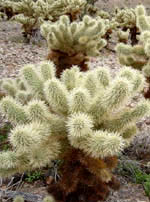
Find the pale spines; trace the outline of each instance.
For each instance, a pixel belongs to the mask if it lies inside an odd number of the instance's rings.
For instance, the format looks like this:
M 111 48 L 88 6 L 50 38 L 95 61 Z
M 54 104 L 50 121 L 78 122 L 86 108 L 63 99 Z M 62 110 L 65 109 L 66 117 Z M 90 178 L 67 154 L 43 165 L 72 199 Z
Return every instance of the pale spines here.
M 47 27 L 47 23 L 42 25 L 41 27 L 41 31 L 42 35 L 46 38 L 50 50 L 56 51 L 58 50 L 69 55 L 73 55 L 78 53 L 79 52 L 84 53 L 87 55 L 97 55 L 99 50 L 107 44 L 104 43 L 104 39 L 99 38 L 99 36 L 101 36 L 105 34 L 105 27 L 104 23 L 101 18 L 94 19 L 89 16 L 84 16 L 82 21 L 80 23 L 76 22 L 71 23 L 68 16 L 61 16 L 59 21 L 55 23 L 50 23 Z
M 137 25 L 141 32 L 142 31 L 150 30 L 150 27 L 147 16 L 146 15 L 146 10 L 144 6 L 142 5 L 140 5 L 136 7 L 136 11 L 137 21 Z
M 62 84 L 61 83 L 59 80 L 55 79 L 50 79 L 52 80 L 48 80 L 45 84 L 44 86 L 44 90 L 45 96 L 47 101 L 54 111 L 57 111 L 55 112 L 66 114 L 68 112 L 68 108 L 67 101 L 68 92 L 64 85 Z
M 120 42 L 127 43 L 129 38 L 130 33 L 129 29 L 126 31 L 118 30 L 117 35 L 118 38 Z
M 92 71 L 91 72 L 87 72 L 83 81 L 83 83 L 84 87 L 88 90 L 91 96 L 95 96 L 95 95 L 97 91 L 99 86 L 98 87 L 98 82 L 96 76 L 96 72 Z
M 121 136 L 126 140 L 126 139 L 131 141 L 136 134 L 138 133 L 138 129 L 136 125 L 137 124 L 129 124 L 129 126 L 122 132 Z
M 91 132 L 91 130 L 94 126 L 93 119 L 92 121 L 91 117 L 84 113 L 73 113 L 75 114 L 71 114 L 73 115 L 69 117 L 67 125 L 68 129 L 68 133 L 70 134 L 67 134 L 71 137 L 83 137 L 87 135 Z
M 117 9 L 114 17 L 115 22 L 117 22 L 120 27 L 123 28 L 131 28 L 135 27 L 136 23 L 136 14 L 135 9 L 129 8 L 125 8 L 123 9 Z
M 4 107 L 5 115 L 11 113 L 9 101 L 10 101 L 12 109 L 15 109 L 15 113 L 19 111 L 19 115 L 16 120 L 11 114 L 12 123 L 18 124 L 10 133 L 9 140 L 14 150 L 7 153 L 1 153 L 0 157 L 3 161 L 10 158 L 10 168 L 0 167 L 0 176 L 9 176 L 17 172 L 22 172 L 42 167 L 50 164 L 52 160 L 59 158 L 59 154 L 68 148 L 67 146 L 79 149 L 92 158 L 103 158 L 116 155 L 121 152 L 123 148 L 129 144 L 136 132 L 136 122 L 145 115 L 149 115 L 150 109 L 150 104 L 144 100 L 132 108 L 130 106 L 131 101 L 134 96 L 143 89 L 145 81 L 142 76 L 138 71 L 127 68 L 121 69 L 117 76 L 113 79 L 110 75 L 109 71 L 104 68 L 98 68 L 94 70 L 89 70 L 89 72 L 80 72 L 78 67 L 76 66 L 62 74 L 60 79 L 55 75 L 47 77 L 41 71 L 41 63 L 36 66 L 30 64 L 29 69 L 37 75 L 44 89 L 37 85 L 37 91 L 32 90 L 29 82 L 26 82 L 24 91 L 29 90 L 33 98 L 22 105 L 16 102 L 17 96 L 14 98 L 7 97 L 1 100 L 2 112 Z M 25 66 L 21 72 L 18 82 L 25 81 L 24 76 L 24 72 Z M 43 96 L 37 96 L 38 90 L 42 88 Z M 88 84 L 93 81 L 91 86 L 86 83 L 89 78 Z M 5 155 L 11 156 L 7 159 Z
M 118 75 L 119 76 L 123 78 L 125 78 L 131 82 L 131 90 L 130 88 L 131 93 L 135 93 L 134 94 L 138 92 L 142 92 L 141 91 L 144 87 L 145 83 L 145 79 L 143 75 L 138 71 L 130 68 L 131 67 L 125 67 L 121 69 Z
M 16 168 L 18 164 L 17 163 L 17 156 L 15 152 L 9 151 L 4 151 L 0 153 L 0 162 L 1 160 L 0 170 L 6 169 L 9 170 L 7 169 L 12 169 Z
M 17 90 L 15 86 L 13 85 L 14 84 L 8 81 L 4 81 L 6 82 L 3 82 L 1 88 L 9 95 L 13 97 L 16 95 Z
M 32 151 L 35 148 L 39 148 L 40 144 L 47 141 L 49 137 L 51 134 L 49 127 L 46 124 L 42 125 L 41 123 L 35 122 L 30 123 L 32 124 L 23 125 L 19 125 L 11 131 L 11 133 L 9 137 L 10 142 L 16 150 L 22 153 L 27 152 L 27 153 Z
M 90 116 L 89 116 L 85 113 L 76 113 L 69 117 L 69 118 L 67 122 L 68 138 L 70 142 L 70 143 L 73 147 L 82 149 L 83 145 L 87 143 L 86 142 L 87 136 L 88 136 L 92 133 L 92 129 L 94 126 L 93 120 L 92 120 Z
M 61 76 L 61 80 L 64 84 L 68 90 L 72 90 L 73 89 L 77 86 L 77 82 L 79 81 L 79 69 L 76 69 L 74 65 L 71 69 L 71 70 L 66 69 L 62 74 Z
M 18 93 L 19 90 L 26 90 L 24 83 L 18 79 L 12 79 L 8 78 L 10 79 L 5 78 L 7 79 L 2 79 L 1 82 L 1 87 L 0 85 L 1 90 L 5 92 L 6 94 L 7 95 L 8 95 L 15 98 L 17 93 Z
M 31 151 L 28 156 L 29 160 L 28 161 L 30 162 L 28 162 L 30 169 L 34 169 L 33 170 L 37 168 L 41 168 L 46 166 L 51 165 L 52 161 L 58 159 L 59 159 L 59 155 L 61 151 L 61 145 L 57 138 L 51 137 L 48 142 L 44 142 L 46 143 L 40 145 Z
M 95 70 L 96 72 L 96 77 L 100 86 L 103 86 L 105 88 L 109 86 L 111 78 L 110 74 L 108 70 L 108 69 L 100 67 L 99 67 Z
M 147 77 L 150 77 L 150 64 L 148 62 L 143 68 L 142 70 L 143 74 Z
M 104 128 L 107 128 L 108 130 L 120 132 L 118 131 L 124 130 L 126 126 L 127 128 L 129 124 L 137 122 L 140 118 L 144 116 L 149 114 L 150 104 L 149 102 L 144 100 L 145 101 L 141 101 L 137 106 L 132 109 L 126 108 L 122 111 L 122 113 L 115 118 L 111 120 L 108 120 L 104 122 Z
M 28 90 L 17 90 L 17 92 L 15 96 L 16 101 L 21 103 L 22 104 L 27 104 L 28 102 L 28 101 L 32 100 L 33 96 L 32 98 L 32 93 Z
M 108 156 L 114 156 L 118 154 L 118 151 L 122 151 L 124 147 L 124 143 L 123 139 L 119 134 L 115 133 L 111 133 L 106 131 L 101 131 L 95 131 L 91 136 L 87 138 L 87 142 L 86 143 L 82 145 L 82 149 L 87 153 L 94 158 L 104 158 Z
M 21 104 L 16 102 L 15 99 L 14 99 L 10 97 L 6 97 L 2 99 L 0 104 L 0 108 L 2 112 L 7 118 L 9 121 L 15 124 L 23 124 L 28 122 L 28 116 L 24 108 Z
M 147 72 L 149 76 L 148 65 L 149 61 L 148 59 L 150 55 L 150 29 L 149 16 L 147 16 L 146 10 L 144 6 L 140 5 L 136 7 L 136 27 L 140 30 L 140 34 L 137 38 L 139 43 L 133 46 L 127 44 L 123 44 L 121 43 L 116 46 L 116 50 L 119 57 L 119 59 L 120 63 L 127 66 L 131 66 L 137 69 L 138 69 L 142 70 L 143 68 L 146 70 L 143 70 L 145 77 Z
M 41 79 L 37 73 L 35 69 L 35 66 L 33 65 L 26 65 L 22 70 L 22 74 L 24 82 L 28 85 L 29 88 L 30 86 L 31 91 L 33 91 L 34 92 L 36 96 L 42 96 L 43 94 L 43 83 Z
M 31 0 L 22 0 L 24 1 L 15 2 L 11 2 L 10 6 L 17 15 L 15 15 L 12 19 L 22 24 L 22 28 L 23 28 L 26 34 L 31 36 L 33 30 L 38 28 L 45 20 L 53 21 L 57 21 L 59 17 L 66 14 L 70 16 L 71 20 L 76 20 L 80 14 L 84 9 L 86 4 L 86 0 L 72 0 L 68 2 L 68 0 L 61 0 L 57 1 L 53 0 L 46 0 L 48 1 L 42 0 L 38 0 L 35 2 Z
M 68 101 L 69 108 L 69 112 L 72 113 L 83 112 L 87 112 L 89 110 L 91 101 L 91 98 L 89 93 L 88 90 L 80 88 L 76 88 L 78 89 L 75 89 L 72 91 Z
M 127 81 L 119 78 L 120 79 L 115 80 L 113 84 L 109 87 L 103 95 L 97 97 L 91 106 L 89 110 L 89 111 L 93 116 L 98 123 L 100 123 L 102 120 L 105 114 L 110 113 L 108 112 L 113 111 L 114 108 L 119 107 L 124 103 L 127 101 L 129 94 L 130 90 L 129 87 L 130 87 Z
M 136 10 L 136 14 L 137 16 L 146 15 L 146 11 L 144 6 L 143 5 L 139 5 L 137 6 L 135 12 Z
M 51 79 L 55 77 L 56 72 L 56 68 L 54 64 L 55 63 L 53 63 L 49 61 L 43 61 L 45 62 L 41 62 L 39 65 L 41 70 L 41 74 L 43 78 L 44 81 L 48 81 L 46 80 Z
M 48 120 L 49 114 L 49 110 L 47 106 L 44 102 L 45 101 L 36 100 L 32 100 L 34 101 L 30 101 L 26 107 L 27 108 L 25 108 L 28 114 L 30 120 L 33 121 L 44 121 L 42 122 L 46 121 L 45 122 Z

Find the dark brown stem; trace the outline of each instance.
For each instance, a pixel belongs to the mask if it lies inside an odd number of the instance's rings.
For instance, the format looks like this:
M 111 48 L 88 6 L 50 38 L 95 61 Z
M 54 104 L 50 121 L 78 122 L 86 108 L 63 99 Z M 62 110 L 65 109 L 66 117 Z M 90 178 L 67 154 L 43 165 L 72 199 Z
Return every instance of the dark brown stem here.
M 109 193 L 110 189 L 111 188 L 115 189 L 119 188 L 119 184 L 113 177 L 111 172 L 114 167 L 116 167 L 117 162 L 117 158 L 115 157 L 108 158 L 103 160 L 101 159 L 94 159 L 90 157 L 85 155 L 82 151 L 76 149 L 70 148 L 70 149 L 64 156 L 64 162 L 61 168 L 61 179 L 56 183 L 51 184 L 48 188 L 48 192 L 54 196 L 57 202 L 86 202 L 84 201 L 97 202 L 106 199 Z M 107 176 L 110 176 L 108 175 L 112 176 L 111 181 L 110 179 L 107 183 Z M 104 176 L 106 173 L 107 172 L 106 178 L 105 176 Z M 105 169 L 105 172 L 101 172 L 104 171 Z
M 131 38 L 131 42 L 132 46 L 137 44 L 138 42 L 137 37 L 138 31 L 137 27 L 134 27 L 130 29 Z
M 88 60 L 88 58 L 84 55 L 81 53 L 80 53 L 73 55 L 69 56 L 68 54 L 58 51 L 56 51 L 52 50 L 47 57 L 48 60 L 52 60 L 57 67 L 57 69 L 56 74 L 58 78 L 61 76 L 62 72 L 66 69 L 70 69 L 73 65 L 77 65 L 79 66 L 81 71 L 87 71 L 88 69 L 88 67 L 86 63 Z

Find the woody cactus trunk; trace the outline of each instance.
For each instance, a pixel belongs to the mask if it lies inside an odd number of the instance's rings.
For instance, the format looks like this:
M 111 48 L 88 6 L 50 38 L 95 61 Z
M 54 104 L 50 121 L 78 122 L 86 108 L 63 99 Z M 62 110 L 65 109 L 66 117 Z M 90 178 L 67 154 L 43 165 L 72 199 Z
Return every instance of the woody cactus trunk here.
M 139 7 L 138 5 L 136 9 L 137 27 L 138 27 L 140 31 L 140 35 L 138 37 L 138 44 L 134 46 L 126 45 L 121 43 L 117 45 L 116 49 L 118 54 L 120 63 L 127 66 L 131 66 L 134 68 L 141 70 L 146 77 L 149 84 L 150 84 L 150 26 L 149 19 L 150 21 L 150 16 L 147 16 L 145 7 L 141 5 Z M 145 94 L 145 98 L 150 98 L 150 86 L 148 90 Z
M 106 41 L 105 40 L 101 38 L 105 33 L 105 26 L 103 20 L 99 17 L 95 19 L 94 19 L 89 16 L 84 16 L 82 21 L 78 22 L 72 22 L 71 24 L 69 17 L 67 16 L 62 16 L 58 22 L 54 23 L 44 23 L 41 27 L 41 31 L 42 35 L 46 38 L 48 45 L 49 51 L 47 59 L 53 61 L 57 66 L 57 76 L 59 77 L 63 70 L 68 69 L 66 68 L 71 68 L 72 65 L 78 65 L 82 71 L 87 71 L 88 69 L 87 63 L 88 59 L 88 56 L 97 56 L 99 55 L 99 51 L 106 45 Z

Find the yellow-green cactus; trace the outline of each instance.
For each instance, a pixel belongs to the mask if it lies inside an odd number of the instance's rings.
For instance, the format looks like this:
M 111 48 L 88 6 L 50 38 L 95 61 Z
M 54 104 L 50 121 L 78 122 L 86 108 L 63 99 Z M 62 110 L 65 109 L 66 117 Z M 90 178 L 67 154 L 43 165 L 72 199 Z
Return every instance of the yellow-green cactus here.
M 30 91 L 32 95 L 33 99 L 24 104 L 19 103 L 16 99 L 16 94 L 3 98 L 0 103 L 0 108 L 2 112 L 15 127 L 11 132 L 9 139 L 14 151 L 0 152 L 0 158 L 1 162 L 0 169 L 0 176 L 7 176 L 12 175 L 12 173 L 21 172 L 45 166 L 51 162 L 51 160 L 59 158 L 64 144 L 81 150 L 93 158 L 104 158 L 116 155 L 123 150 L 127 142 L 129 142 L 135 134 L 136 122 L 138 120 L 150 111 L 150 103 L 144 100 L 132 109 L 125 104 L 130 102 L 133 96 L 142 90 L 145 82 L 144 78 L 138 71 L 127 68 L 121 70 L 117 77 L 114 80 L 110 75 L 109 71 L 103 68 L 96 68 L 85 73 L 80 71 L 76 66 L 69 70 L 64 71 L 60 79 L 56 79 L 56 73 L 55 66 L 51 63 L 41 63 L 38 65 L 27 65 L 20 71 L 20 78 Z M 132 128 L 130 126 L 132 122 Z
M 58 20 L 60 16 L 65 14 L 69 16 L 71 20 L 72 21 L 78 18 L 78 17 L 84 8 L 87 1 L 83 0 L 69 0 L 71 1 L 65 0 L 39 0 L 35 1 L 29 0 L 21 0 L 23 1 L 11 3 L 11 6 L 14 12 L 18 14 L 13 17 L 12 20 L 14 20 L 22 24 L 22 28 L 24 29 L 26 35 L 31 35 L 33 30 L 36 30 L 43 22 L 44 21 L 50 20 L 54 21 Z
M 119 58 L 121 64 L 129 66 L 133 66 L 134 68 L 143 69 L 143 70 L 146 74 L 148 73 L 149 65 L 149 59 L 150 35 L 150 24 L 148 20 L 149 18 L 146 14 L 146 12 L 144 6 L 140 5 L 142 6 L 137 6 L 136 10 L 137 26 L 138 27 L 140 31 L 140 35 L 138 37 L 139 42 L 137 45 L 133 46 L 122 44 L 118 44 L 116 48 Z
M 91 16 L 84 16 L 81 22 L 72 22 L 71 24 L 69 17 L 67 16 L 61 16 L 59 21 L 58 21 L 54 23 L 50 22 L 48 23 L 44 23 L 41 27 L 41 31 L 42 35 L 46 38 L 48 44 L 49 52 L 47 59 L 52 59 L 59 69 L 58 74 L 64 69 L 69 68 L 73 65 L 79 65 L 84 72 L 87 68 L 86 64 L 87 58 L 87 56 L 97 56 L 101 53 L 98 52 L 106 45 L 106 41 L 101 37 L 106 33 L 104 21 L 99 17 L 95 19 L 90 17 Z
M 149 78 L 150 76 L 150 62 L 149 58 L 150 54 L 150 25 L 149 20 L 150 18 L 146 13 L 145 7 L 141 5 L 138 5 L 136 9 L 137 27 L 138 27 L 140 31 L 140 35 L 138 36 L 138 40 L 139 40 L 138 44 L 133 46 L 129 45 L 122 44 L 118 44 L 116 48 L 120 63 L 124 65 L 131 66 L 135 68 L 140 69 L 147 78 Z M 149 89 L 145 95 L 146 98 L 149 98 L 150 96 Z
M 117 36 L 119 40 L 119 42 L 125 43 L 126 44 L 127 43 L 129 39 L 129 33 L 130 35 L 129 31 L 130 33 L 129 29 L 126 31 L 122 31 L 120 28 L 117 32 Z
M 119 9 L 117 8 L 114 14 L 114 21 L 118 23 L 118 28 L 122 29 L 122 31 L 125 31 L 130 30 L 130 34 L 131 44 L 133 45 L 137 43 L 136 35 L 138 34 L 139 30 L 137 26 L 136 25 L 137 20 L 136 13 L 135 9 L 129 8 Z
M 124 27 L 131 28 L 135 26 L 136 24 L 136 17 L 135 10 L 131 8 L 126 8 L 122 9 L 116 9 L 115 16 L 114 15 L 115 20 L 119 23 L 120 27 Z

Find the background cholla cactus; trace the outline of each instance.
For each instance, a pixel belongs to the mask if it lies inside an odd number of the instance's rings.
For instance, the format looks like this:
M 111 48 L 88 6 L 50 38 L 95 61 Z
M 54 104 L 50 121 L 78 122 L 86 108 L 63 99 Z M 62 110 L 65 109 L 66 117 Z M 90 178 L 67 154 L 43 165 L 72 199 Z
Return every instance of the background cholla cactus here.
M 105 29 L 105 35 L 103 36 L 104 40 L 105 38 L 107 42 L 107 46 L 108 46 L 109 40 L 110 40 L 113 33 L 114 32 L 116 32 L 118 28 L 116 27 L 118 27 L 118 23 L 112 18 L 113 19 L 104 19 Z
M 14 98 L 18 101 L 23 104 L 25 104 L 33 98 L 33 96 L 29 89 L 26 87 L 25 83 L 18 78 L 16 79 L 6 78 L 8 79 L 5 79 L 1 80 L 1 82 L 0 91 L 2 96 L 0 97 L 6 96 L 4 95 L 8 95 Z
M 83 0 L 38 0 L 34 2 L 33 0 L 23 0 L 21 1 L 16 3 L 15 1 L 12 5 L 12 8 L 14 12 L 18 13 L 18 15 L 15 15 L 12 19 L 22 24 L 22 27 L 24 31 L 24 33 L 26 37 L 31 35 L 34 30 L 38 29 L 41 24 L 42 24 L 44 20 L 50 20 L 54 21 L 58 20 L 60 16 L 65 14 L 69 16 L 71 20 L 72 21 L 78 18 L 78 17 L 84 8 L 87 1 Z
M 141 6 L 137 6 L 136 10 L 137 24 L 138 29 L 139 27 L 140 33 L 140 34 L 138 38 L 139 39 L 139 43 L 137 45 L 133 46 L 122 44 L 118 44 L 116 48 L 120 63 L 124 65 L 131 66 L 138 69 L 142 70 L 144 74 L 148 79 L 148 83 L 149 82 L 150 72 L 150 62 L 149 58 L 150 54 L 150 26 L 149 19 L 150 17 L 146 15 L 146 11 L 144 7 L 145 6 L 139 5 Z M 148 99 L 150 96 L 150 90 L 148 90 L 148 91 L 145 95 Z
M 138 42 L 136 38 L 137 35 L 139 31 L 136 25 L 136 16 L 135 9 L 130 8 L 126 8 L 122 9 L 116 8 L 116 10 L 114 14 L 114 21 L 118 23 L 118 27 L 124 31 L 130 30 L 130 34 L 131 44 L 133 45 L 137 43 Z
M 15 1 L 8 0 L 10 1 L 4 0 L 0 0 L 0 12 L 4 14 L 2 15 L 7 17 L 6 18 L 9 20 L 14 14 L 12 7 L 12 4 L 16 1 L 14 0 Z
M 87 3 L 83 14 L 84 16 L 84 14 L 89 15 L 93 17 L 97 17 L 98 16 L 102 18 L 103 19 L 110 19 L 110 14 L 107 12 L 103 10 L 101 10 L 93 4 L 89 3 Z
M 61 16 L 59 21 L 55 23 L 44 23 L 41 27 L 41 31 L 42 35 L 46 38 L 48 45 L 49 51 L 48 58 L 46 59 L 51 59 L 57 66 L 57 75 L 59 76 L 62 71 L 67 68 L 69 68 L 73 65 L 79 65 L 82 71 L 88 70 L 87 69 L 87 64 L 86 66 L 87 56 L 97 56 L 99 55 L 99 51 L 106 45 L 106 41 L 105 40 L 101 38 L 105 33 L 105 27 L 104 23 L 102 19 L 98 17 L 94 19 L 89 16 L 84 16 L 82 21 L 80 22 L 73 22 L 71 23 L 68 16 Z
M 137 131 L 136 121 L 150 112 L 150 102 L 143 100 L 134 107 L 130 109 L 129 105 L 133 97 L 142 90 L 145 81 L 143 75 L 138 71 L 127 68 L 121 70 L 114 80 L 108 70 L 100 67 L 86 72 L 80 72 L 79 67 L 75 66 L 63 72 L 60 79 L 56 78 L 56 68 L 52 62 L 43 62 L 38 65 L 26 65 L 21 71 L 19 77 L 31 92 L 34 99 L 23 105 L 11 96 L 4 97 L 0 103 L 0 108 L 2 112 L 14 126 L 9 136 L 10 143 L 12 146 L 12 151 L 4 151 L 0 153 L 0 177 L 9 176 L 17 172 L 22 172 L 49 165 L 52 160 L 60 158 L 63 163 L 61 167 L 61 179 L 55 184 L 50 185 L 49 192 L 53 194 L 58 201 L 66 201 L 70 199 L 75 195 L 77 196 L 76 201 L 80 201 L 81 194 L 84 192 L 88 193 L 84 201 L 89 201 L 96 202 L 103 199 L 108 195 L 109 187 L 115 188 L 118 186 L 112 174 L 113 169 L 117 163 L 117 159 L 116 155 L 122 151 L 130 142 Z
M 120 28 L 117 32 L 117 36 L 119 40 L 119 42 L 125 43 L 125 45 L 128 41 L 129 37 L 130 32 L 129 34 L 129 29 L 126 31 L 122 31 Z

